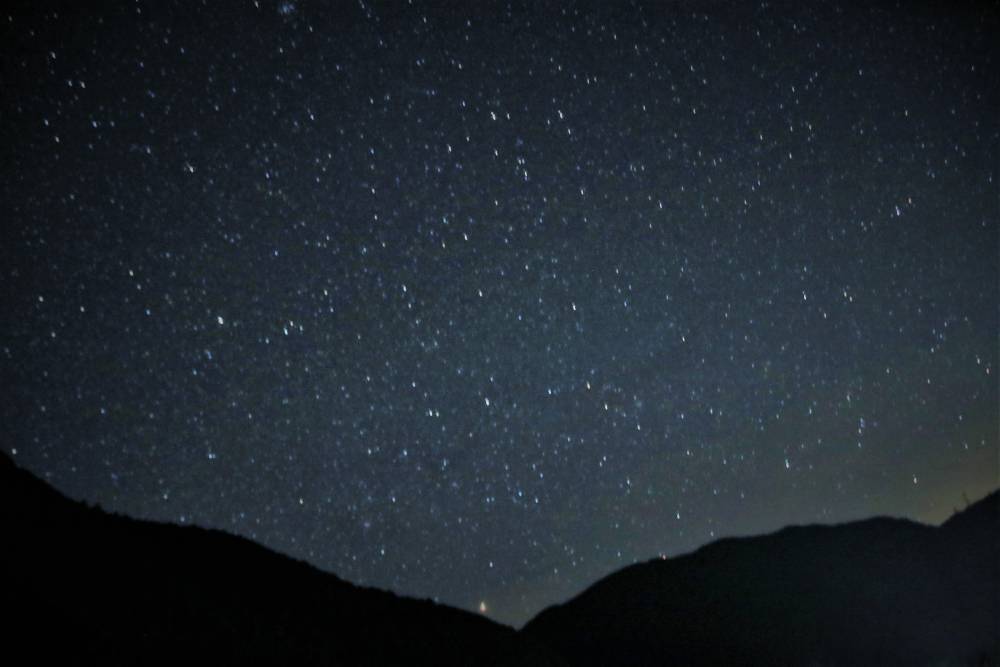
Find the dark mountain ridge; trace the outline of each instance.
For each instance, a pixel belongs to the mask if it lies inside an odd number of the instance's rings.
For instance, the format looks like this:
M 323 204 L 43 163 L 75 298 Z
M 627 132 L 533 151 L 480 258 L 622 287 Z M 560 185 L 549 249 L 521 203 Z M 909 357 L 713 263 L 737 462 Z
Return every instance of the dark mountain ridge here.
M 157 664 L 187 660 L 214 664 L 437 665 L 559 665 L 563 662 L 512 629 L 476 615 L 428 601 L 400 597 L 388 592 L 355 586 L 308 565 L 220 531 L 133 520 L 70 500 L 0 455 L 0 524 L 4 538 L 2 550 L 3 600 L 15 618 L 3 628 L 4 652 L 54 664 Z
M 746 664 L 1000 664 L 1000 540 L 1000 492 L 995 492 L 936 528 L 901 519 L 878 518 L 832 526 L 816 525 L 785 528 L 770 535 L 719 540 L 685 556 L 637 564 L 606 577 L 569 602 L 546 609 L 524 627 L 523 632 L 549 644 L 575 665 Z
M 568 602 L 544 610 L 520 632 L 458 609 L 357 586 L 247 540 L 218 531 L 133 520 L 71 501 L 0 454 L 0 519 L 5 540 L 0 554 L 7 607 L 16 613 L 2 634 L 7 653 L 74 664 L 156 664 L 194 658 L 200 662 L 356 665 L 437 665 L 1000 664 L 1000 572 L 1000 492 L 996 492 L 935 528 L 902 519 L 878 518 L 834 526 L 797 526 L 759 537 L 723 539 L 684 556 L 634 565 L 608 576 Z

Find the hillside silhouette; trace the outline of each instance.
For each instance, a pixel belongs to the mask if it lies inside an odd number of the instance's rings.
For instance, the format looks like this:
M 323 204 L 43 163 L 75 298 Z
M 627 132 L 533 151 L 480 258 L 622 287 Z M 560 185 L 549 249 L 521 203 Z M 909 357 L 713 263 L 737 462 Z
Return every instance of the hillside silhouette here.
M 720 540 L 685 556 L 637 564 L 606 577 L 569 602 L 546 609 L 522 630 L 557 650 L 574 665 L 773 665 L 1000 664 L 1000 492 L 995 492 L 936 528 L 900 519 L 877 518 L 843 525 L 791 527 L 766 536 Z
M 62 664 L 162 664 L 186 661 L 201 664 L 450 665 L 560 665 L 564 663 L 512 629 L 476 615 L 430 602 L 400 597 L 387 592 L 354 586 L 307 564 L 276 553 L 250 541 L 217 531 L 132 520 L 72 501 L 12 463 L 6 455 L 0 456 L 0 513 L 4 606 L 14 618 L 5 623 L 3 655 L 29 655 L 31 662 Z
M 4 601 L 13 614 L 3 633 L 5 653 L 70 664 L 162 664 L 175 662 L 355 665 L 653 665 L 1000 664 L 1000 532 L 1000 492 L 995 492 L 937 527 L 896 519 L 877 518 L 843 525 L 791 527 L 766 536 L 720 540 L 687 555 L 635 565 L 608 576 L 571 601 L 545 610 L 519 632 L 466 611 L 357 586 L 247 540 L 218 531 L 133 520 L 71 500 L 0 455 L 0 520 Z

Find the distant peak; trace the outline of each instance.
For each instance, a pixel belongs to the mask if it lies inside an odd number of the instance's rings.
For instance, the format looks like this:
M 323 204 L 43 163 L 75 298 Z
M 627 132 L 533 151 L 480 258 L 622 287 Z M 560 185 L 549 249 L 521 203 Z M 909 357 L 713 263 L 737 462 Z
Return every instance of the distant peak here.
M 956 529 L 962 529 L 972 526 L 980 525 L 988 527 L 991 523 L 994 528 L 1000 526 L 1000 488 L 988 494 L 984 497 L 956 513 L 942 524 L 942 528 L 951 530 Z

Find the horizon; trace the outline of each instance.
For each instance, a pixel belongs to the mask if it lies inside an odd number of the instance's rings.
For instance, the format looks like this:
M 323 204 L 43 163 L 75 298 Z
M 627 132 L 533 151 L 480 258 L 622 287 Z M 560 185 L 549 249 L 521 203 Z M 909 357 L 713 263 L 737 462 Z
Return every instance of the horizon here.
M 462 609 L 458 607 L 451 608 L 488 617 L 491 621 L 518 631 L 544 611 L 569 603 L 596 584 L 632 566 L 694 555 L 703 548 L 722 541 L 733 539 L 739 540 L 771 537 L 791 528 L 839 528 L 872 520 L 909 521 L 930 528 L 940 528 L 950 519 L 995 495 L 1000 495 L 1000 485 L 981 496 L 966 500 L 965 506 L 955 509 L 951 515 L 941 523 L 931 524 L 907 517 L 899 516 L 875 515 L 831 523 L 787 524 L 773 531 L 742 535 L 723 535 L 690 550 L 675 554 L 658 554 L 623 565 L 617 570 L 603 574 L 566 598 L 548 604 L 529 616 L 523 623 L 515 624 L 492 617 L 482 604 L 478 610 Z M 403 595 L 399 592 L 375 587 L 365 587 L 327 570 L 309 561 L 299 559 L 291 554 L 272 549 L 250 538 L 221 529 L 189 523 L 184 524 L 167 521 L 153 521 L 157 525 L 180 528 L 194 528 L 225 533 L 258 545 L 279 556 L 307 563 L 324 575 L 331 575 L 351 585 Z M 113 512 L 97 504 L 89 504 L 84 500 L 71 498 L 31 471 L 18 465 L 16 458 L 12 458 L 5 452 L 0 452 L 0 458 L 10 462 L 16 469 L 27 473 L 44 484 L 54 492 L 69 502 L 83 503 L 87 507 L 109 517 L 118 517 L 141 522 L 151 520 Z M 451 606 L 433 597 L 413 598 L 427 600 L 447 606 Z

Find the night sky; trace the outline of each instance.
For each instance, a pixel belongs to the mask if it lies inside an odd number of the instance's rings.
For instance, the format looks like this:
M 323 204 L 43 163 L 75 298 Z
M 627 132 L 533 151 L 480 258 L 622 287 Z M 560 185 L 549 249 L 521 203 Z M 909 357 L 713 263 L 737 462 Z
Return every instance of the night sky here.
M 0 232 L 2 448 L 68 495 L 132 516 L 222 528 L 314 564 L 352 582 L 435 599 L 516 625 L 627 563 L 685 552 L 723 536 L 770 531 L 788 523 L 839 522 L 883 513 L 937 522 L 998 485 L 998 159 L 1000 104 L 996 9 L 823 3 L 617 2 L 592 3 L 156 2 L 90 9 L 34 3 L 0 13 Z

